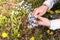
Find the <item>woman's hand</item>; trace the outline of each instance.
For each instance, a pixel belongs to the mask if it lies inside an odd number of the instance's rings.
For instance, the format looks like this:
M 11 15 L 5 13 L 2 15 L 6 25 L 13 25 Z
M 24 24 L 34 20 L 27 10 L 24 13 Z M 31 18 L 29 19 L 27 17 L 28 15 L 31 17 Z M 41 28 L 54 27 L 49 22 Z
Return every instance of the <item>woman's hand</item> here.
M 33 13 L 32 14 L 33 16 L 37 16 L 37 15 L 41 16 L 45 14 L 48 8 L 46 5 L 43 5 L 38 8 L 34 9 Z
M 39 25 L 48 26 L 52 25 L 51 24 L 49 19 L 42 17 L 38 17 L 39 21 L 38 22 Z
M 45 14 L 48 8 L 48 6 L 44 5 L 43 5 L 38 8 L 34 9 L 33 13 L 32 14 L 32 15 L 37 17 L 39 20 L 38 24 L 41 25 L 46 26 L 50 26 L 50 20 L 46 19 L 48 18 L 40 17 L 43 16 Z

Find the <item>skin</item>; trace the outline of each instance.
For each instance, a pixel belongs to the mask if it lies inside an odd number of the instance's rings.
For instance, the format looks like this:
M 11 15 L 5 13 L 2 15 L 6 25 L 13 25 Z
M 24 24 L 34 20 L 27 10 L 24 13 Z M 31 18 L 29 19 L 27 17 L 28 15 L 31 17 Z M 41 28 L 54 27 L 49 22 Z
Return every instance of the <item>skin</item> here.
M 49 19 L 42 17 L 46 12 L 48 8 L 48 6 L 44 5 L 43 5 L 39 7 L 34 9 L 33 13 L 32 14 L 32 15 L 37 17 L 39 20 L 38 24 L 41 25 L 46 26 L 50 26 L 50 24 L 51 24 Z

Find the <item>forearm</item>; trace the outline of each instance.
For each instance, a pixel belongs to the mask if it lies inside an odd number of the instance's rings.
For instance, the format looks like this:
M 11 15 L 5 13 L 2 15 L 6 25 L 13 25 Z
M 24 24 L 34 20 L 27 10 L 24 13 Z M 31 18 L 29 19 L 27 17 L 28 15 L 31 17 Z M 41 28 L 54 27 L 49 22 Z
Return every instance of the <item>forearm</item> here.
M 46 0 L 43 4 L 47 5 L 48 6 L 48 10 L 52 8 L 54 4 L 58 2 L 60 0 Z
M 51 21 L 50 29 L 54 30 L 59 29 L 60 29 L 60 19 L 55 19 L 57 20 L 51 20 L 50 23 Z

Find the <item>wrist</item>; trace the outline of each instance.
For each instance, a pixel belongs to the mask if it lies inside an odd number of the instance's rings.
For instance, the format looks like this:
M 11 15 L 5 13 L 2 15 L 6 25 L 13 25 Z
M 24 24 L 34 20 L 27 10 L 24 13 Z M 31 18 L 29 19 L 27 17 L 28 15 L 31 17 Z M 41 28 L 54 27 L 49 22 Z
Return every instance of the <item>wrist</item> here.
M 41 5 L 43 6 L 48 10 L 49 7 L 45 4 Z
M 51 25 L 51 22 L 49 21 L 47 25 L 48 29 Z
M 43 4 L 48 6 L 48 10 L 50 10 L 53 6 L 55 4 L 53 0 L 46 0 Z

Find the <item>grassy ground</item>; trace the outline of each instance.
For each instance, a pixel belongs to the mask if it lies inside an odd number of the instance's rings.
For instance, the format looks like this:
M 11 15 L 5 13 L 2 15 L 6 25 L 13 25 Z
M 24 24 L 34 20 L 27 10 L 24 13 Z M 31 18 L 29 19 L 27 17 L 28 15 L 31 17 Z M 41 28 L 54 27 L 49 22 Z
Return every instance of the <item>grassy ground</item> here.
M 50 28 L 44 27 L 44 26 L 39 26 L 35 28 L 29 29 L 27 28 L 28 22 L 27 18 L 28 18 L 28 14 L 29 12 L 28 11 L 29 11 L 29 8 L 26 6 L 26 7 L 24 5 L 25 5 L 25 3 L 22 6 L 18 6 L 18 9 L 16 8 L 17 4 L 22 1 L 21 0 L 0 0 L 0 40 L 60 40 L 60 30 L 59 29 L 54 31 L 49 29 Z M 52 8 L 52 10 L 47 11 L 47 13 L 43 16 L 49 18 L 51 20 L 52 19 L 60 18 L 59 16 L 60 16 L 60 10 L 59 10 L 59 7 L 56 9 L 56 6 L 54 6 L 54 8 Z M 32 3 L 32 7 L 35 8 L 41 5 L 44 0 L 43 1 L 40 0 L 36 0 L 34 1 L 34 0 L 25 0 L 28 1 L 29 3 Z M 25 8 L 20 8 L 24 6 Z M 38 4 L 38 5 L 37 5 Z M 27 7 L 27 8 L 26 7 Z M 26 8 L 26 9 L 25 8 Z

